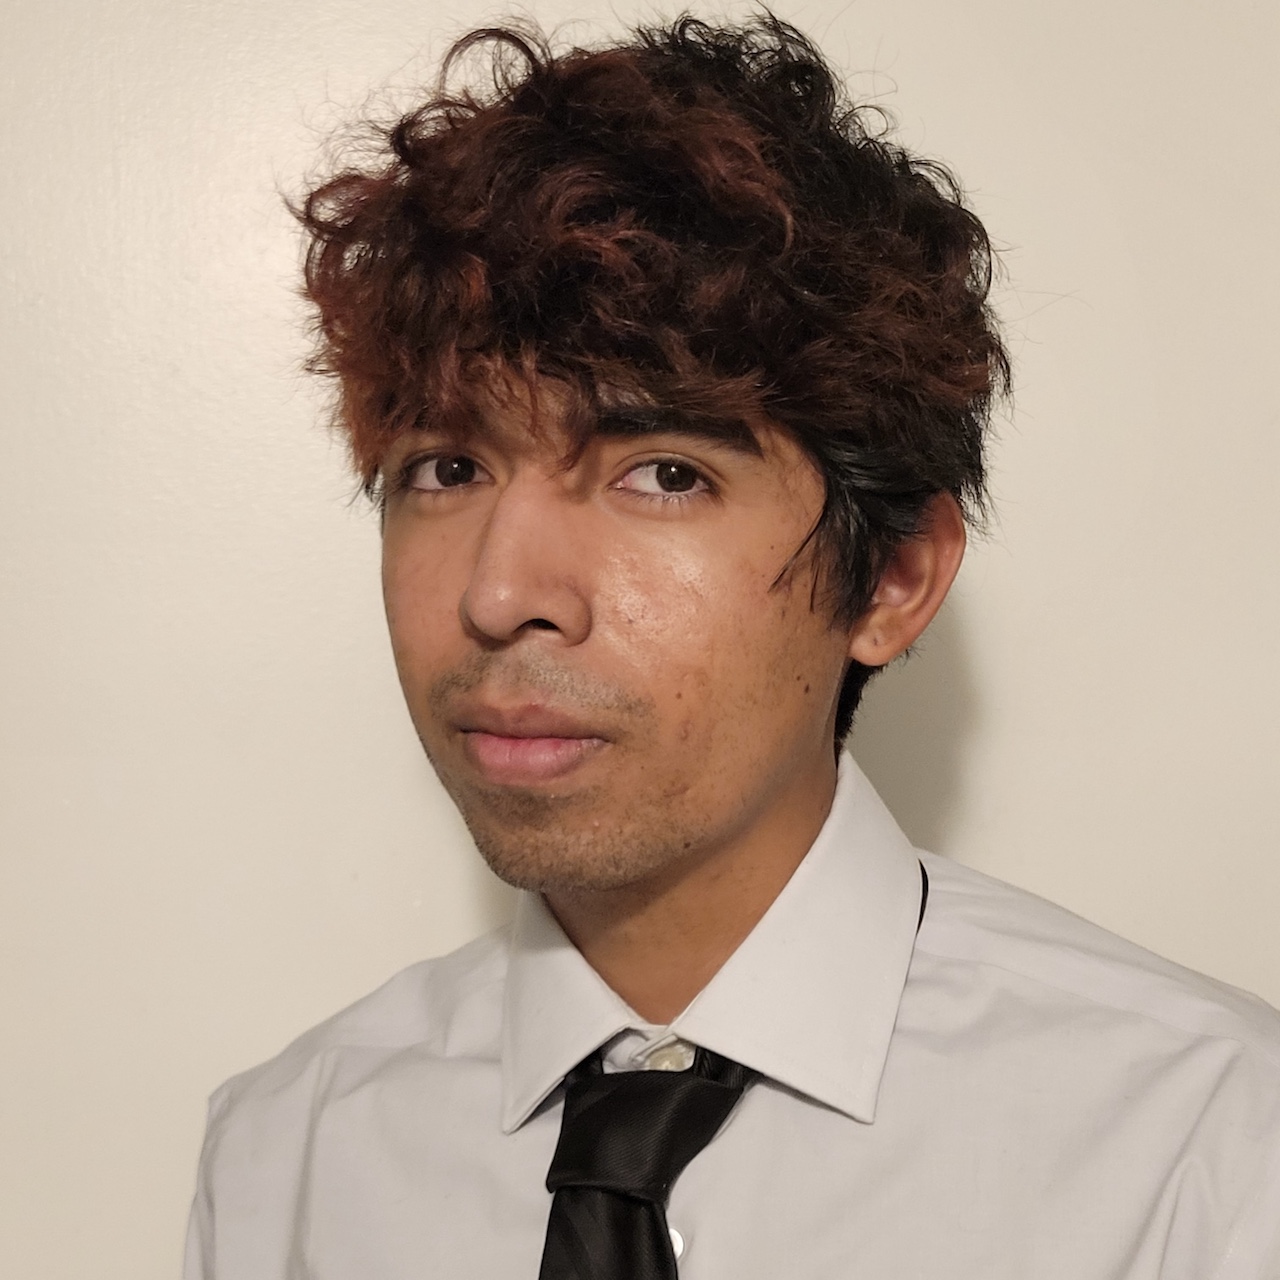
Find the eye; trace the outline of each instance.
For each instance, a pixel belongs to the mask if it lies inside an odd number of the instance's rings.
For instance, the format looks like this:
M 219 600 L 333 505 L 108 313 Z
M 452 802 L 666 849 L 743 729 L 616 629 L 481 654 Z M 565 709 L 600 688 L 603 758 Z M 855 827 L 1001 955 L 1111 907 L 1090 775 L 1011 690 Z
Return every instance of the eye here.
M 696 467 L 691 464 L 675 459 L 659 459 L 638 465 L 630 470 L 619 483 L 618 487 L 643 494 L 662 498 L 679 497 L 709 490 L 709 484 Z
M 414 490 L 431 492 L 471 485 L 484 473 L 475 460 L 465 455 L 439 455 L 411 462 L 405 472 L 405 486 Z

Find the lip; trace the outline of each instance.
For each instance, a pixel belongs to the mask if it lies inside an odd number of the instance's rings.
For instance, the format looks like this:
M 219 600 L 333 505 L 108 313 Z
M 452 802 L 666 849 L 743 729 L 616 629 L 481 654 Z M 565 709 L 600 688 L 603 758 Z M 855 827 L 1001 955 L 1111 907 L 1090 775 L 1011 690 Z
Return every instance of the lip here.
M 463 732 L 473 732 L 506 738 L 605 738 L 598 726 L 572 714 L 539 704 L 528 704 L 505 709 L 486 705 L 460 706 L 452 717 Z
M 527 736 L 502 736 L 474 730 L 463 733 L 464 748 L 469 759 L 487 781 L 499 785 L 528 787 L 562 779 L 609 745 L 602 737 Z
M 598 728 L 571 714 L 537 704 L 508 709 L 480 706 L 463 709 L 455 719 L 468 760 L 487 781 L 496 785 L 534 786 L 562 779 L 606 748 L 610 742 Z

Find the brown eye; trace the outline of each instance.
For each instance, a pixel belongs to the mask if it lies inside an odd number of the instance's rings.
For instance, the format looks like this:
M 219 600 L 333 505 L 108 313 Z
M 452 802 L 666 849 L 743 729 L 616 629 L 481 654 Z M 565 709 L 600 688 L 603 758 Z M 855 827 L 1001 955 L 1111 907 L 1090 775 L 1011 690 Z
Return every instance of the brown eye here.
M 445 455 L 434 458 L 425 459 L 413 467 L 410 479 L 411 487 L 419 490 L 434 491 L 471 484 L 476 480 L 479 469 L 475 461 L 464 455 Z
M 475 479 L 476 465 L 472 459 L 462 456 L 436 459 L 435 465 L 435 478 L 442 487 L 450 487 L 469 483 Z
M 675 459 L 648 462 L 634 468 L 626 477 L 621 487 L 643 494 L 656 497 L 689 495 L 706 490 L 709 486 L 700 471 L 692 465 Z
M 654 479 L 659 489 L 667 493 L 682 493 L 691 491 L 696 485 L 699 478 L 697 473 L 691 466 L 674 462 L 663 462 L 655 465 Z

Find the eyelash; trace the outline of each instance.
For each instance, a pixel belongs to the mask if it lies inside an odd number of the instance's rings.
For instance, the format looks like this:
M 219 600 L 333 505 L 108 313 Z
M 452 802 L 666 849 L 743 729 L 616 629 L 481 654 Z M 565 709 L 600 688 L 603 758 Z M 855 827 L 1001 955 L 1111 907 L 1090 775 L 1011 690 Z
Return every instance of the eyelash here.
M 645 469 L 667 465 L 689 470 L 696 478 L 696 483 L 704 487 L 690 491 L 663 493 L 651 493 L 622 488 L 620 483 L 614 486 L 620 491 L 629 493 L 642 500 L 655 501 L 664 506 L 674 502 L 682 505 L 696 499 L 717 496 L 717 490 L 711 479 L 701 468 L 684 458 L 676 456 L 659 456 L 635 462 L 624 474 L 623 479 Z
M 702 488 L 684 492 L 662 493 L 649 493 L 623 487 L 619 481 L 609 487 L 627 493 L 639 499 L 666 505 L 671 503 L 684 504 L 694 499 L 718 496 L 717 487 L 703 469 L 682 457 L 663 455 L 634 462 L 624 474 L 623 479 L 645 468 L 666 465 L 686 468 L 694 473 L 697 482 Z M 379 476 L 370 488 L 370 497 L 377 503 L 385 503 L 389 498 L 409 491 L 441 493 L 447 490 L 419 490 L 412 482 L 414 474 L 425 465 L 446 457 L 462 457 L 467 455 L 442 452 L 431 452 L 413 456 L 405 460 L 391 476 Z
M 459 453 L 439 451 L 414 455 L 406 459 L 390 476 L 380 475 L 376 480 L 372 488 L 371 496 L 376 503 L 384 503 L 391 498 L 411 491 L 424 492 L 444 492 L 418 489 L 412 482 L 413 475 L 425 465 L 446 457 L 465 457 L 469 455 Z

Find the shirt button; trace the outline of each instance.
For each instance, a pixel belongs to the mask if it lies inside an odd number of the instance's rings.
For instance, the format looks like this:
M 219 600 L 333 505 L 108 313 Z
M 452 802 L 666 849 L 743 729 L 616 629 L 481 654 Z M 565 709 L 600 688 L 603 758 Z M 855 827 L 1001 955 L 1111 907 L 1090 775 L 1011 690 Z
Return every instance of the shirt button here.
M 674 1255 L 677 1260 L 682 1257 L 685 1247 L 685 1242 L 681 1233 L 676 1228 L 669 1228 L 669 1232 L 673 1249 Z
M 694 1048 L 686 1042 L 676 1040 L 657 1048 L 646 1057 L 646 1069 L 662 1071 L 685 1071 L 692 1065 L 694 1058 Z

